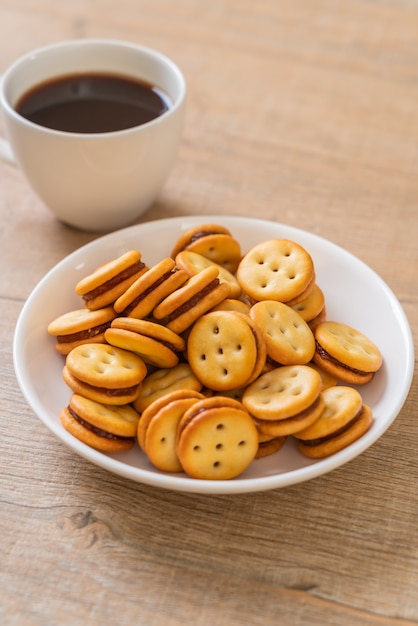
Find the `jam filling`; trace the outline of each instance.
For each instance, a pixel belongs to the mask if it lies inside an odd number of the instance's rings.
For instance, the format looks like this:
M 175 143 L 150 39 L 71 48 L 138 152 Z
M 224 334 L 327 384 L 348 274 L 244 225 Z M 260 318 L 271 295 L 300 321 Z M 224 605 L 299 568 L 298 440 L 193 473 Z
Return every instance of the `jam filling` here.
M 128 395 L 132 395 L 134 393 L 138 390 L 138 385 L 130 386 L 132 387 L 112 389 L 95 386 L 81 381 L 82 385 L 92 389 L 98 392 L 106 395 L 109 397 L 116 397 Z
M 103 430 L 93 425 L 86 421 L 82 418 L 68 405 L 68 410 L 72 417 L 80 424 L 85 428 L 92 432 L 96 435 L 110 440 L 134 441 L 134 437 L 128 437 L 116 435 Z
M 96 288 L 88 292 L 82 296 L 84 301 L 88 302 L 99 296 L 109 290 L 113 288 L 120 283 L 125 280 L 144 269 L 145 265 L 142 261 L 138 261 L 138 262 L 130 266 L 107 281 L 100 285 Z
M 303 440 L 302 443 L 308 446 L 314 446 L 319 445 L 336 437 L 342 434 L 351 428 L 355 422 L 359 419 L 363 411 L 362 407 L 359 412 L 346 424 L 332 433 L 322 437 L 310 440 Z
M 220 283 L 219 279 L 216 278 L 176 309 L 166 316 L 165 323 L 169 323 L 190 310 L 195 307 L 198 303 L 202 299 L 216 288 Z
M 213 230 L 215 231 L 200 231 L 193 234 L 189 241 L 186 245 L 184 249 L 186 249 L 188 245 L 190 245 L 196 241 L 204 237 L 216 234 L 224 234 L 223 232 L 217 231 Z
M 333 357 L 316 341 L 316 349 L 318 354 L 324 359 L 329 361 L 335 365 L 349 371 L 361 376 L 368 376 L 371 372 L 367 372 L 353 368 L 339 361 Z
M 105 332 L 111 325 L 111 320 L 101 325 L 81 331 L 74 333 L 66 335 L 60 335 L 56 338 L 58 343 L 71 343 L 77 341 L 88 339 L 95 337 Z
M 179 270 L 175 268 L 169 271 L 164 274 L 135 298 L 124 310 L 123 315 L 128 316 L 138 305 L 141 302 L 151 293 L 158 287 Z

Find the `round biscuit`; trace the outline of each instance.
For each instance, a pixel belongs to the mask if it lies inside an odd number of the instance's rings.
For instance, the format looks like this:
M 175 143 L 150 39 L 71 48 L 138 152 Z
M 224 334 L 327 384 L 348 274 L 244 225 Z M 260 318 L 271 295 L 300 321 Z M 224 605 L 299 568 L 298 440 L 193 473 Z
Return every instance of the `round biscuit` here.
M 307 297 L 292 307 L 302 318 L 305 322 L 309 322 L 318 316 L 324 308 L 325 304 L 325 298 L 323 293 L 319 286 L 315 283 L 313 288 Z
M 249 297 L 252 302 L 263 300 L 276 300 L 287 303 L 293 300 L 305 292 L 309 285 L 313 285 L 314 268 L 312 258 L 304 248 L 295 242 L 284 239 L 272 239 L 257 244 L 244 255 L 237 269 L 237 277 L 242 289 Z
M 179 363 L 179 356 L 169 347 L 157 340 L 126 329 L 114 328 L 110 328 L 105 331 L 105 339 L 110 345 L 130 351 L 140 356 L 145 363 L 158 368 L 168 368 L 173 367 Z
M 324 407 L 318 420 L 313 424 L 307 428 L 299 431 L 296 435 L 298 439 L 307 440 L 315 440 L 329 435 L 339 430 L 345 426 L 358 414 L 362 407 L 362 398 L 359 392 L 355 388 L 339 385 L 323 390 L 321 394 L 324 401 Z
M 66 365 L 71 374 L 81 381 L 90 385 L 112 389 L 124 388 L 139 384 L 147 374 L 147 369 L 143 360 L 138 356 L 128 351 L 105 344 L 93 343 L 91 344 L 84 344 L 73 349 L 66 357 Z
M 220 234 L 231 235 L 231 231 L 224 226 L 219 224 L 210 223 L 195 226 L 188 229 L 178 237 L 177 241 L 176 241 L 171 253 L 171 257 L 174 259 L 179 252 L 188 248 L 195 241 L 203 237 L 214 234 Z
M 315 459 L 321 459 L 332 455 L 349 446 L 365 434 L 369 430 L 372 425 L 374 420 L 371 408 L 367 405 L 363 405 L 362 412 L 353 423 L 345 430 L 339 434 L 315 445 L 311 445 L 306 441 L 298 440 L 298 448 L 301 453 L 310 458 Z
M 269 438 L 264 441 L 259 441 L 259 446 L 255 458 L 257 459 L 264 458 L 273 454 L 279 451 L 283 446 L 287 439 L 287 437 L 283 436 Z
M 116 389 L 110 389 L 96 386 L 83 382 L 73 375 L 65 365 L 62 371 L 63 380 L 73 392 L 97 402 L 112 405 L 124 405 L 135 401 L 141 389 L 141 383 L 128 387 L 123 387 Z
M 73 394 L 70 399 L 69 406 L 79 417 L 93 426 L 114 435 L 125 437 L 136 437 L 137 429 L 139 418 L 139 414 L 129 405 L 125 405 L 117 406 L 100 403 L 87 398 L 78 394 Z
M 131 250 L 114 259 L 110 260 L 99 267 L 93 272 L 79 281 L 75 287 L 76 294 L 82 297 L 85 302 L 86 307 L 93 310 L 104 307 L 111 304 L 146 270 L 146 266 L 141 260 L 141 253 L 136 250 Z M 101 290 L 95 295 L 97 288 Z
M 55 349 L 62 355 L 66 355 L 75 347 L 84 343 L 91 343 L 95 342 L 104 343 L 104 332 L 116 315 L 112 306 L 96 310 L 92 310 L 85 308 L 69 311 L 50 322 L 47 328 L 47 332 L 56 339 Z
M 89 428 L 81 424 L 72 416 L 67 406 L 60 411 L 60 420 L 64 428 L 71 434 L 80 441 L 91 447 L 100 451 L 112 453 L 130 450 L 134 445 L 135 440 L 131 437 L 127 438 L 123 438 L 115 436 L 102 436 L 97 434 Z
M 306 364 L 311 360 L 315 352 L 315 340 L 312 332 L 308 325 L 297 312 L 285 304 L 277 301 L 265 300 L 257 303 L 251 307 L 250 315 L 263 331 L 266 345 L 267 355 L 275 362 L 283 365 Z
M 156 306 L 166 297 L 185 283 L 188 279 L 188 274 L 183 270 L 177 268 L 173 259 L 169 258 L 164 258 L 160 262 L 149 268 L 134 282 L 120 296 L 114 303 L 114 308 L 117 313 L 132 317 L 141 319 L 147 317 Z
M 325 321 L 317 326 L 315 333 L 316 342 L 332 357 L 342 364 L 360 371 L 367 373 L 376 372 L 380 367 L 382 363 L 382 357 L 380 352 L 376 345 L 366 336 L 358 330 L 351 327 L 344 323 L 332 321 Z
M 189 250 L 185 250 L 176 255 L 175 260 L 177 266 L 187 272 L 189 276 L 192 276 L 207 268 L 207 267 L 214 266 L 218 269 L 218 277 L 221 283 L 227 283 L 230 287 L 231 298 L 238 298 L 241 294 L 241 288 L 235 276 L 224 267 L 218 264 L 206 257 L 198 253 Z
M 294 416 L 312 405 L 319 395 L 321 390 L 321 379 L 318 373 L 307 365 L 290 365 L 276 368 L 263 374 L 246 388 L 242 397 L 242 402 L 251 415 L 260 420 L 278 420 Z
M 257 344 L 253 331 L 247 321 L 248 317 L 229 311 L 211 311 L 197 320 L 191 330 L 187 342 L 187 359 L 194 373 L 204 386 L 216 391 L 231 390 L 243 386 L 250 377 L 256 364 L 257 358 Z
M 190 419 L 182 430 L 177 441 L 177 454 L 184 471 L 193 478 L 204 480 L 227 480 L 237 477 L 247 468 L 254 459 L 258 450 L 258 434 L 253 421 L 246 411 L 230 407 L 218 407 L 199 412 Z M 194 406 L 183 415 L 184 420 L 188 412 L 193 412 Z
M 293 435 L 316 422 L 322 413 L 324 406 L 324 400 L 323 400 L 321 393 L 311 406 L 292 417 L 276 420 L 266 420 L 256 419 L 256 425 L 259 432 L 269 436 L 279 437 L 284 436 Z
M 137 437 L 140 448 L 145 451 L 145 437 L 146 431 L 150 422 L 159 411 L 168 404 L 179 400 L 188 399 L 200 400 L 205 397 L 200 392 L 190 389 L 184 389 L 182 388 L 167 392 L 153 400 L 144 410 L 141 414 L 137 429 Z
M 165 368 L 159 369 L 149 375 L 143 380 L 139 394 L 134 402 L 134 407 L 140 414 L 151 404 L 156 400 L 170 392 L 180 389 L 189 389 L 200 392 L 202 388 L 202 384 L 193 373 L 189 363 L 180 363 L 172 368 Z
M 190 397 L 174 400 L 166 404 L 157 411 L 149 422 L 144 435 L 144 450 L 152 464 L 160 470 L 170 472 L 179 472 L 183 469 L 180 461 L 177 455 L 176 449 L 177 427 L 185 411 L 191 407 L 197 402 L 196 398 Z

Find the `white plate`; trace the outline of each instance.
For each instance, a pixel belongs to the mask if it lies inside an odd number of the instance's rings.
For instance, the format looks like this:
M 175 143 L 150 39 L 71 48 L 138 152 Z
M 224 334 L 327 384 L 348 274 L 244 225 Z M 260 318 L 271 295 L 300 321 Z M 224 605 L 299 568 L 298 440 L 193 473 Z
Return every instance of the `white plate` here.
M 71 449 L 93 463 L 114 473 L 141 483 L 179 491 L 220 494 L 246 493 L 282 487 L 308 480 L 331 471 L 361 454 L 383 434 L 398 414 L 407 396 L 412 380 L 414 357 L 411 331 L 402 308 L 391 290 L 369 267 L 343 249 L 313 234 L 280 224 L 254 219 L 205 216 L 200 218 L 190 217 L 159 220 L 127 228 L 102 237 L 74 252 L 59 263 L 41 280 L 24 305 L 16 327 L 14 341 L 14 361 L 17 380 L 29 405 L 46 426 Z M 312 461 L 300 455 L 291 437 L 279 452 L 269 457 L 255 461 L 240 477 L 230 481 L 198 481 L 181 474 L 168 474 L 156 470 L 137 447 L 127 453 L 109 455 L 94 450 L 77 440 L 64 430 L 59 419 L 60 410 L 67 404 L 70 393 L 62 379 L 63 358 L 55 350 L 54 341 L 47 333 L 47 324 L 60 314 L 80 306 L 80 300 L 74 293 L 75 283 L 102 263 L 115 257 L 130 249 L 139 249 L 147 264 L 152 264 L 169 255 L 175 241 L 182 232 L 200 223 L 211 223 L 215 221 L 227 227 L 240 242 L 244 252 L 257 242 L 276 237 L 292 239 L 306 248 L 314 260 L 317 282 L 325 294 L 328 318 L 349 324 L 370 337 L 379 347 L 383 356 L 383 366 L 372 382 L 360 389 L 365 402 L 372 407 L 375 419 L 373 426 L 365 436 L 338 454 L 320 461 Z

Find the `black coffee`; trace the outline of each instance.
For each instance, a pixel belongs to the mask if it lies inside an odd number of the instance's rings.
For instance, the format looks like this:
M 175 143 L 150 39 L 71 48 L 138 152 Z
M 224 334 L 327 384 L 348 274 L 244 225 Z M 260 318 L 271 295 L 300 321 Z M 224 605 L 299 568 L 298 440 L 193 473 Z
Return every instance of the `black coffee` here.
M 148 83 L 115 75 L 101 74 L 82 74 L 63 77 L 45 82 L 28 91 L 20 100 L 15 108 L 20 115 L 35 123 L 52 129 L 77 133 L 102 133 L 122 130 L 143 124 L 156 118 L 165 112 L 170 107 L 167 98 Z

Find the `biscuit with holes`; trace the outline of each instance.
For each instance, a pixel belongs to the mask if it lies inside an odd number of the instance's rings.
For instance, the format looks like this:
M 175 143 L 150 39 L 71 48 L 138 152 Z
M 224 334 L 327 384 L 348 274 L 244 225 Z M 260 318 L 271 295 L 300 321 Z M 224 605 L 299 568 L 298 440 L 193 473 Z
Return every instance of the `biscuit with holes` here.
M 165 298 L 153 311 L 153 315 L 155 319 L 175 332 L 180 334 L 192 326 L 197 319 L 226 298 L 230 296 L 230 286 L 226 283 L 221 283 L 218 276 L 219 274 L 217 267 L 213 266 L 205 269 L 190 278 L 187 283 Z
M 257 303 L 251 307 L 250 316 L 263 331 L 268 357 L 275 363 L 283 365 L 305 364 L 312 360 L 315 350 L 315 340 L 312 332 L 308 325 L 294 309 L 283 303 L 271 300 L 265 300 Z
M 274 436 L 287 436 L 305 428 L 317 419 L 322 410 L 323 402 L 321 395 L 322 382 L 319 374 L 307 365 L 291 365 L 280 367 L 263 374 L 244 391 L 242 398 L 242 403 L 255 420 L 258 431 L 264 434 Z
M 308 252 L 301 246 L 295 242 L 284 239 L 272 239 L 257 244 L 244 255 L 237 269 L 237 278 L 244 292 L 252 304 L 262 300 L 276 300 L 292 306 L 307 297 L 315 284 L 315 275 L 313 261 Z
M 265 350 L 261 363 L 259 357 L 259 349 L 265 349 L 264 341 L 256 333 L 248 316 L 232 311 L 211 311 L 197 320 L 189 334 L 187 344 L 187 359 L 194 373 L 204 386 L 216 391 L 232 390 L 243 386 L 253 378 L 255 368 L 258 375 L 265 360 Z
M 205 398 L 201 393 L 190 390 L 178 390 L 167 394 L 153 402 L 142 414 L 138 423 L 137 436 L 138 442 L 141 448 L 146 454 L 153 465 L 162 471 L 173 472 L 179 472 L 183 470 L 176 451 L 176 442 L 178 425 L 184 413 L 200 399 Z
M 303 300 L 296 304 L 292 307 L 302 318 L 309 326 L 313 330 L 320 322 L 325 321 L 326 317 L 325 297 L 319 286 L 316 283 L 309 295 Z
M 102 308 L 114 303 L 119 296 L 146 270 L 146 266 L 141 259 L 141 253 L 136 250 L 132 250 L 125 253 L 119 257 L 111 260 L 102 265 L 93 272 L 78 282 L 75 287 L 76 294 L 82 297 L 84 303 L 87 308 L 92 310 Z
M 129 405 L 115 406 L 99 403 L 77 394 L 72 394 L 68 406 L 63 409 L 60 414 L 60 420 L 65 429 L 82 442 L 98 450 L 108 452 L 118 452 L 128 450 L 134 446 L 139 418 L 138 413 Z
M 143 380 L 140 391 L 133 404 L 135 409 L 141 414 L 152 403 L 159 398 L 173 391 L 181 389 L 200 391 L 202 390 L 202 384 L 193 373 L 189 363 L 180 363 L 172 368 L 161 368 L 150 374 Z
M 326 371 L 335 376 L 340 380 L 347 383 L 361 385 L 370 382 L 382 364 L 382 357 L 379 349 L 369 338 L 359 331 L 343 323 L 330 321 L 326 321 L 318 325 L 315 330 L 316 348 L 315 354 L 313 359 L 316 364 Z
M 115 313 L 113 307 L 109 306 L 101 309 L 91 310 L 85 308 L 73 310 L 62 315 L 50 322 L 47 328 L 47 332 L 56 339 L 55 345 L 57 352 L 65 356 L 76 346 L 86 343 L 105 343 L 104 334 L 106 329 L 109 328 L 111 322 L 115 317 Z
M 200 254 L 187 250 L 185 250 L 176 255 L 175 260 L 177 266 L 187 272 L 190 277 L 207 268 L 207 267 L 214 266 L 218 269 L 218 276 L 221 283 L 224 282 L 230 286 L 230 298 L 238 298 L 241 294 L 241 288 L 235 276 L 224 267 L 207 258 Z
M 306 457 L 317 459 L 324 458 L 336 453 L 350 445 L 364 435 L 369 429 L 374 421 L 371 409 L 368 405 L 363 404 L 360 393 L 356 389 L 340 385 L 326 389 L 322 394 L 324 399 L 324 408 L 318 420 L 311 426 L 295 434 L 295 437 L 298 441 L 298 448 Z
M 105 340 L 111 345 L 131 351 L 139 355 L 144 361 L 147 364 L 157 368 L 168 368 L 173 367 L 179 363 L 179 355 L 185 348 L 185 342 L 183 338 L 169 329 L 161 325 L 151 321 L 126 317 L 119 317 L 113 320 L 110 328 L 105 331 Z
M 187 273 L 177 267 L 174 260 L 170 258 L 164 258 L 157 264 L 149 268 L 115 301 L 114 306 L 115 311 L 121 316 L 132 317 L 142 319 L 148 316 L 157 305 L 166 297 L 186 282 L 189 277 Z
M 220 265 L 233 274 L 235 273 L 241 258 L 241 247 L 239 243 L 232 235 L 228 228 L 218 224 L 205 224 L 193 227 L 179 237 L 172 251 L 171 255 L 174 259 L 180 251 L 186 250 L 198 253 Z
M 67 355 L 63 375 L 64 380 L 73 391 L 90 399 L 107 404 L 123 405 L 134 401 L 139 393 L 141 384 L 147 373 L 147 369 L 143 360 L 132 352 L 105 344 L 93 343 L 77 346 Z
M 245 409 L 227 405 L 213 406 L 207 407 L 206 402 L 211 399 L 205 399 L 196 402 L 192 407 L 185 412 L 178 426 L 177 441 L 176 447 L 177 455 L 184 470 L 191 477 L 203 480 L 227 480 L 235 478 L 244 472 L 255 458 L 258 450 L 258 435 L 257 430 L 251 417 Z

